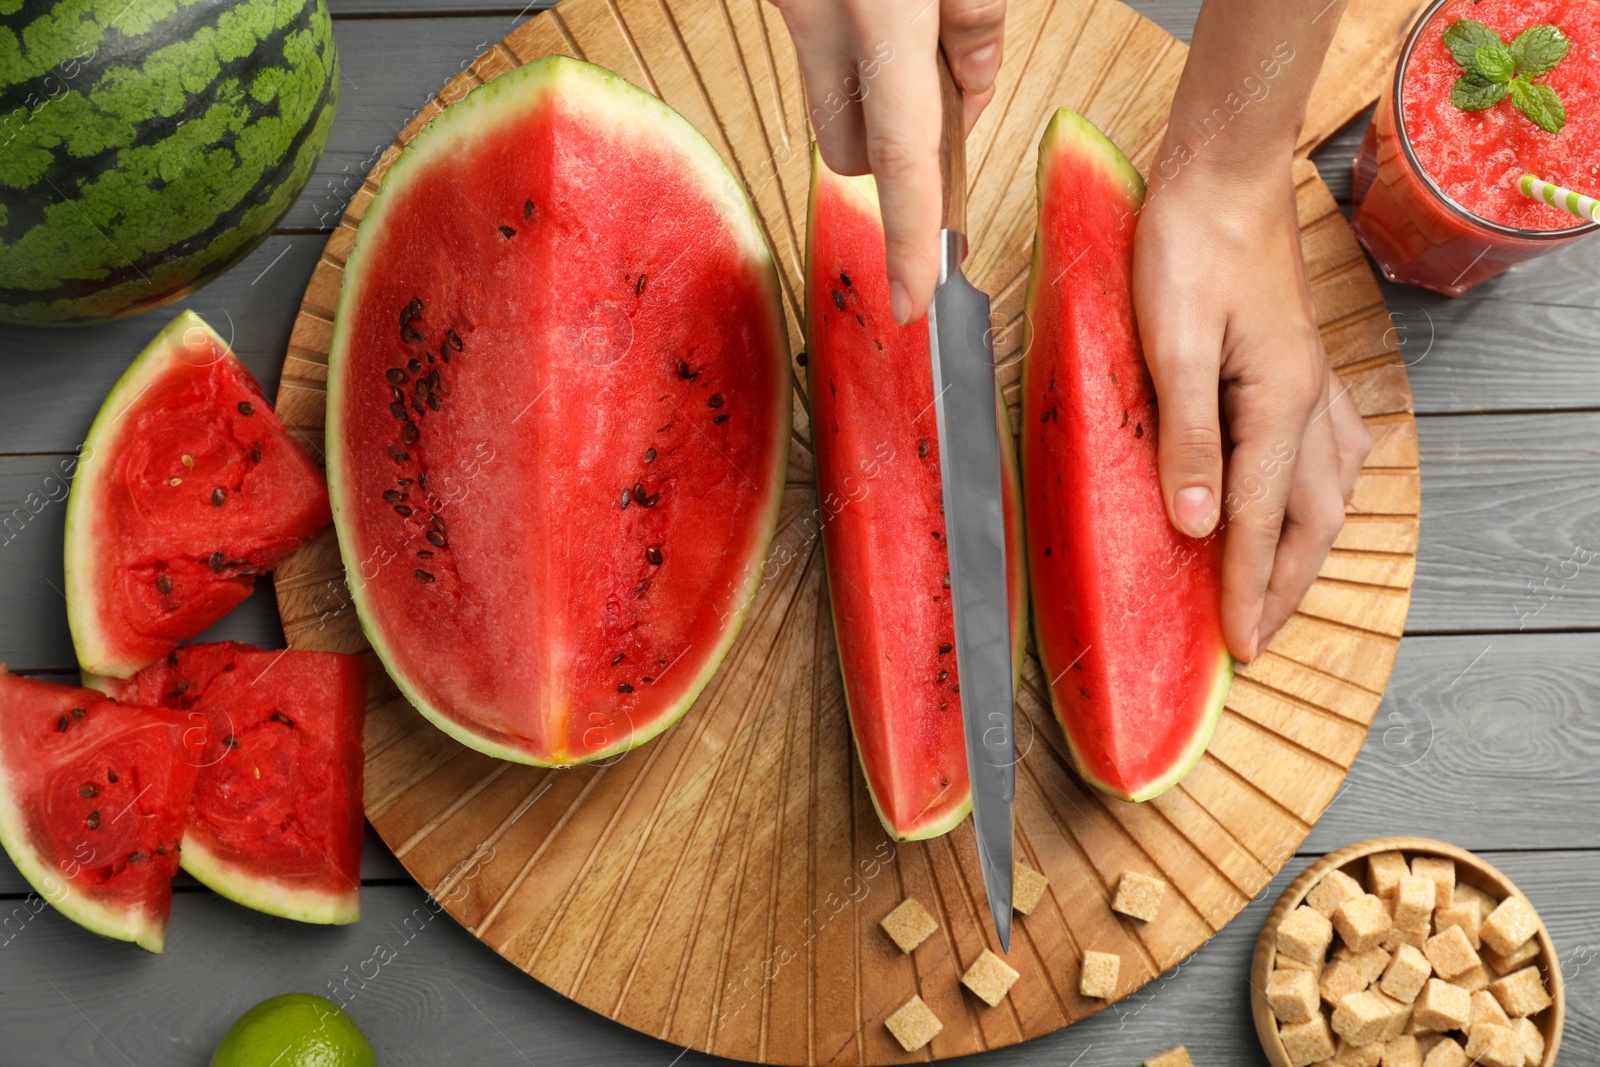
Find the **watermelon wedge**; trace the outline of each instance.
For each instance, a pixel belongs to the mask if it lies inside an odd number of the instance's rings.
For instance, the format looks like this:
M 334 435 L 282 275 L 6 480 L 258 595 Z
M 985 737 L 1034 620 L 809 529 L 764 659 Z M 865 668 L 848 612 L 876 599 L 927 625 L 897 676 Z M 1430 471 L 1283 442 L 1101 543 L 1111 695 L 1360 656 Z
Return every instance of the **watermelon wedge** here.
M 1028 352 L 1023 380 L 1022 461 L 1029 561 L 1037 642 L 1052 701 L 1078 771 L 1090 785 L 1125 800 L 1148 800 L 1176 784 L 1202 756 L 1220 716 L 1232 679 L 1232 661 L 1222 638 L 1220 600 L 1220 535 L 1195 540 L 1174 531 L 1164 509 L 1157 464 L 1157 414 L 1154 389 L 1140 350 L 1131 297 L 1133 236 L 1145 184 L 1115 146 L 1083 117 L 1062 108 L 1050 123 L 1041 142 L 1038 168 L 1039 218 L 1027 298 Z
M 66 515 L 65 578 L 69 622 L 80 667 L 93 675 L 125 678 L 202 632 L 250 595 L 257 576 L 268 571 L 331 520 L 323 476 L 298 442 L 292 440 L 251 376 L 226 345 L 197 315 L 184 311 L 162 330 L 125 372 L 104 403 L 81 450 Z
M 135 943 L 152 952 L 161 953 L 195 768 L 180 755 L 184 725 L 179 717 L 161 709 L 120 705 L 97 692 L 14 675 L 0 667 L 0 843 L 35 890 L 67 918 L 102 936 Z
M 89 683 L 122 701 L 166 708 L 185 716 L 191 759 L 198 767 L 184 840 L 181 868 L 217 893 L 259 911 L 310 923 L 347 924 L 359 919 L 360 858 L 364 832 L 362 727 L 365 715 L 366 669 L 361 656 L 311 651 L 265 651 L 235 642 L 183 646 L 128 680 L 94 679 Z
M 952 830 L 971 809 L 956 657 L 936 420 L 926 318 L 905 328 L 894 324 L 889 308 L 883 230 L 873 178 L 836 176 L 813 147 L 808 229 L 806 319 L 812 426 L 829 591 L 852 732 L 870 794 L 884 827 L 898 841 L 931 838 Z M 1027 600 L 1018 473 L 1010 423 L 1000 402 L 1012 613 L 1013 661 L 1018 678 L 1026 650 Z
M 504 73 L 445 110 L 396 159 L 364 218 L 346 269 L 331 345 L 327 415 L 328 463 L 335 521 L 355 607 L 372 645 L 398 686 L 423 714 L 462 743 L 503 759 L 558 766 L 613 756 L 653 737 L 681 716 L 708 682 L 736 636 L 756 590 L 784 486 L 792 389 L 776 272 L 754 213 L 738 184 L 701 134 L 660 101 L 603 69 L 556 55 Z

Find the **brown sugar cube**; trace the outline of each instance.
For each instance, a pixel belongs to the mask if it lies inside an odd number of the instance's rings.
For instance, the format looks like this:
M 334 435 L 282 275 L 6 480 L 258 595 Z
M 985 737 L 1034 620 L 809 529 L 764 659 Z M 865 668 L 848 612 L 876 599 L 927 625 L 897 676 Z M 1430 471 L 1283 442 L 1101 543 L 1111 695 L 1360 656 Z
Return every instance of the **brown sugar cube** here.
M 1470 1030 L 1481 1025 L 1494 1025 L 1510 1027 L 1512 1022 L 1492 993 L 1486 989 L 1471 994 L 1469 1019 L 1466 1029 Z
M 1030 915 L 1041 899 L 1049 881 L 1045 876 L 1022 863 L 1013 861 L 1013 909 L 1025 915 Z
M 1374 1042 L 1364 1045 L 1355 1045 L 1340 1037 L 1338 1041 L 1336 1053 L 1332 1062 L 1339 1067 L 1379 1067 L 1383 1048 L 1383 1042 Z
M 1525 1067 L 1538 1067 L 1543 1062 L 1546 1045 L 1543 1033 L 1529 1018 L 1516 1019 L 1512 1027 L 1523 1047 Z
M 1482 918 L 1487 918 L 1499 903 L 1498 899 L 1474 885 L 1458 882 L 1454 896 L 1454 903 L 1471 902 L 1479 907 Z
M 906 1052 L 915 1052 L 927 1045 L 942 1029 L 942 1023 L 919 996 L 914 996 L 886 1019 L 886 1026 Z
M 906 898 L 880 921 L 880 925 L 896 944 L 903 953 L 910 953 L 938 928 L 936 922 L 916 898 Z
M 1419 950 L 1409 945 L 1404 945 L 1396 952 L 1379 985 L 1380 989 L 1387 995 L 1401 1002 L 1410 1003 L 1415 1000 L 1432 973 L 1431 963 Z
M 1195 1067 L 1184 1046 L 1178 1046 L 1150 1059 L 1143 1061 L 1142 1067 Z
M 1436 885 L 1430 878 L 1408 875 L 1400 879 L 1392 900 L 1392 921 L 1395 926 L 1410 930 L 1414 929 L 1420 924 L 1426 926 L 1435 907 Z
M 1335 1044 L 1325 1019 L 1319 1012 L 1307 1021 L 1282 1027 L 1279 1032 L 1291 1067 L 1308 1067 L 1328 1061 L 1335 1054 Z
M 1482 962 L 1459 927 L 1453 927 L 1427 940 L 1423 950 L 1436 972 L 1441 978 L 1452 979 Z
M 1336 909 L 1332 918 L 1333 925 L 1346 945 L 1354 952 L 1360 953 L 1380 946 L 1393 925 L 1387 905 L 1380 897 L 1369 893 L 1343 902 Z
M 1441 933 L 1451 927 L 1460 927 L 1474 949 L 1481 949 L 1480 932 L 1482 916 L 1476 904 L 1470 901 L 1435 910 L 1433 920 L 1435 931 Z
M 1167 884 L 1162 880 L 1133 871 L 1124 871 L 1121 875 L 1112 905 L 1113 911 L 1147 922 L 1156 918 Z
M 1332 1007 L 1348 995 L 1366 990 L 1371 983 L 1367 980 L 1347 961 L 1335 961 L 1324 970 L 1319 985 L 1320 996 Z
M 1351 952 L 1346 946 L 1340 946 L 1334 953 L 1334 960 L 1348 962 L 1362 977 L 1364 982 L 1369 985 L 1377 980 L 1389 964 L 1392 954 L 1380 947 L 1357 953 Z
M 1269 978 L 1266 990 L 1266 996 L 1276 1018 L 1283 1023 L 1292 1024 L 1304 1022 L 1320 1010 L 1320 997 L 1315 977 L 1310 972 L 1275 969 Z
M 1276 948 L 1278 953 L 1309 963 L 1315 963 L 1324 959 L 1333 935 L 1333 927 L 1329 920 L 1309 906 L 1300 905 L 1280 922 L 1276 937 Z
M 1456 869 L 1454 861 L 1446 857 L 1419 855 L 1414 857 L 1411 863 L 1411 872 L 1413 876 L 1427 878 L 1435 883 L 1435 908 L 1451 907 L 1454 903 L 1454 892 L 1456 881 Z
M 1335 1032 L 1353 1044 L 1364 1045 L 1383 1040 L 1393 1019 L 1392 1002 L 1380 993 L 1369 990 L 1347 996 L 1336 1005 L 1332 1017 L 1332 1027 Z
M 1538 1013 L 1551 1005 L 1552 999 L 1546 988 L 1538 967 L 1531 965 L 1493 982 L 1488 987 L 1508 1015 L 1514 1018 L 1527 1017 Z
M 1092 951 L 1086 951 L 1083 958 L 1080 977 L 1080 993 L 1085 997 L 1108 999 L 1115 995 L 1120 967 L 1120 957 L 1115 954 Z
M 1384 1040 L 1390 1040 L 1402 1036 L 1409 1025 L 1413 1014 L 1413 1005 L 1398 1001 L 1378 991 L 1373 990 L 1386 1001 L 1391 1013 L 1390 1021 L 1382 1036 Z
M 1531 905 L 1522 896 L 1511 896 L 1504 899 L 1481 924 L 1480 933 L 1483 944 L 1503 954 L 1510 954 L 1531 939 L 1539 928 L 1539 919 Z
M 1421 1067 L 1421 1055 L 1419 1045 L 1416 1038 L 1411 1036 L 1401 1036 L 1389 1040 L 1384 1043 L 1380 1062 L 1383 1067 Z
M 1323 915 L 1331 919 L 1333 912 L 1342 901 L 1364 894 L 1360 883 L 1342 870 L 1335 869 L 1325 876 L 1307 894 L 1306 903 Z
M 1465 1051 L 1467 1059 L 1478 1067 L 1523 1067 L 1523 1050 L 1521 1042 L 1511 1028 L 1491 1025 L 1484 1025 L 1471 1029 L 1468 1033 L 1468 1041 Z
M 1531 938 L 1510 954 L 1502 954 L 1489 947 L 1484 947 L 1482 955 L 1484 960 L 1497 976 L 1502 976 L 1520 968 L 1524 964 L 1535 958 L 1539 954 L 1540 948 L 1537 938 Z
M 1276 956 L 1275 965 L 1281 969 L 1290 970 L 1303 970 L 1320 976 L 1322 972 L 1322 967 L 1315 963 L 1309 963 L 1286 956 Z
M 1493 979 L 1485 964 L 1479 963 L 1452 979 L 1452 983 L 1470 994 L 1488 988 Z
M 1018 978 L 1020 974 L 990 950 L 985 949 L 961 978 L 961 983 L 991 1007 L 997 1006 Z
M 1410 868 L 1400 852 L 1385 852 L 1372 855 L 1368 860 L 1368 892 L 1384 898 L 1395 891 L 1401 878 L 1410 875 Z
M 1405 945 L 1421 950 L 1424 946 L 1431 931 L 1431 924 L 1426 918 L 1419 926 L 1412 928 L 1403 928 L 1397 925 L 1392 927 L 1386 935 L 1380 947 L 1392 953 Z
M 1470 1017 L 1470 993 L 1440 979 L 1434 978 L 1428 981 L 1413 1004 L 1414 1018 L 1418 1025 L 1437 1032 L 1444 1032 L 1465 1029 Z
M 1468 1061 L 1462 1046 L 1452 1038 L 1447 1037 L 1432 1048 L 1424 1059 L 1423 1067 L 1468 1067 Z

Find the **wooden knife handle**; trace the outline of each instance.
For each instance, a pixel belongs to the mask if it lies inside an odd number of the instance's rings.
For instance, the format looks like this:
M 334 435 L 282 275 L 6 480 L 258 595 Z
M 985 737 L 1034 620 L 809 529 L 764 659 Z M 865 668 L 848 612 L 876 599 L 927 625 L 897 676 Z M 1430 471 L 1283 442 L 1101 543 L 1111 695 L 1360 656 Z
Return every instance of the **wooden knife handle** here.
M 963 97 L 950 69 L 944 52 L 941 47 L 936 55 L 941 87 L 942 113 L 940 153 L 942 204 L 941 228 L 965 234 L 966 224 L 965 126 Z

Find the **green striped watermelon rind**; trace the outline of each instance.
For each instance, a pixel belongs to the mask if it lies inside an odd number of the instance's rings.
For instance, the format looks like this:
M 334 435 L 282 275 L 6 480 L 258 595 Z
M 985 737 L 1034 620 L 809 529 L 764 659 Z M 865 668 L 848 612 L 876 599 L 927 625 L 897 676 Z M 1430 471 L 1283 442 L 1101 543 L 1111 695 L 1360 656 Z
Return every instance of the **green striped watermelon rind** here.
M 1219 653 L 1216 670 L 1196 732 L 1165 774 L 1133 791 L 1124 790 L 1099 779 L 1088 769 L 1067 734 L 1067 747 L 1075 769 L 1081 779 L 1100 792 L 1126 801 L 1141 802 L 1160 796 L 1186 777 L 1203 757 L 1219 723 L 1234 678 L 1235 660 L 1225 646 Z M 1040 141 L 1036 184 L 1042 201 L 1049 162 L 1068 142 L 1088 147 L 1084 157 L 1095 161 L 1112 182 L 1125 186 L 1131 203 L 1142 204 L 1147 189 L 1143 177 L 1114 143 L 1087 118 L 1067 108 L 1057 109 Z M 1042 277 L 1041 233 L 1036 229 L 1025 307 L 1034 307 Z M 1031 316 L 1024 315 L 1024 351 L 1031 349 Z M 1047 678 L 1051 667 L 1043 663 L 1044 645 L 1041 634 L 1035 634 Z
M 426 165 L 433 153 L 449 151 L 452 137 L 467 136 L 476 128 L 492 128 L 497 109 L 528 104 L 530 94 L 569 90 L 591 110 L 639 136 L 667 141 L 688 165 L 696 169 L 750 262 L 766 274 L 774 310 L 775 351 L 787 350 L 776 267 L 749 198 L 710 141 L 668 104 L 605 68 L 561 55 L 551 55 L 520 66 L 479 86 L 441 112 L 417 134 L 384 173 L 378 193 L 368 205 L 346 262 L 330 343 L 326 423 L 328 487 L 336 528 L 341 514 L 344 479 L 342 450 L 331 445 L 341 433 L 344 381 L 337 371 L 349 342 L 348 327 L 361 278 L 365 235 L 379 230 L 389 202 L 384 192 L 401 184 L 412 169 Z M 728 615 L 724 629 L 700 673 L 686 684 L 679 703 L 642 729 L 632 730 L 612 745 L 589 754 L 580 762 L 593 763 L 615 758 L 655 738 L 680 719 L 708 685 L 742 629 L 755 598 L 780 513 L 788 463 L 788 447 L 778 447 L 771 475 L 771 498 L 760 520 L 766 535 L 752 554 L 741 585 L 739 607 Z M 572 761 L 542 761 L 500 734 L 476 730 L 434 707 L 392 663 L 400 661 L 383 637 L 364 592 L 361 561 L 350 537 L 340 536 L 339 546 L 358 620 L 367 639 L 402 695 L 433 725 L 464 746 L 501 760 L 537 766 L 572 766 Z M 780 402 L 787 420 L 789 399 L 786 394 Z
M 31 325 L 68 325 L 136 314 L 182 298 L 254 251 L 286 213 L 305 184 L 332 131 L 340 69 L 326 0 L 255 0 L 202 4 L 189 0 L 151 20 L 155 5 L 99 0 L 92 18 L 85 18 L 84 4 L 59 3 L 18 31 L 0 24 L 0 321 Z

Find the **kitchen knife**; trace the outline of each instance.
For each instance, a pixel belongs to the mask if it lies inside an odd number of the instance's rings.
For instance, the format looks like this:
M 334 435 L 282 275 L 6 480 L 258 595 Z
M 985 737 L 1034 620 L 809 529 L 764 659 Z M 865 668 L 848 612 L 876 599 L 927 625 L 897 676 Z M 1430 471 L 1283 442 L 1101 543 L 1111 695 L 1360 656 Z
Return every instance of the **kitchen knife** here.
M 938 286 L 928 313 L 930 355 L 933 378 L 961 702 L 977 846 L 986 893 L 1002 951 L 1009 951 L 1012 906 L 1014 766 L 1015 762 L 1014 703 L 1004 517 L 989 299 L 966 280 L 960 266 L 966 254 L 964 145 L 965 133 L 962 99 L 942 51 L 938 55 L 943 107 L 941 154 L 943 205 Z

